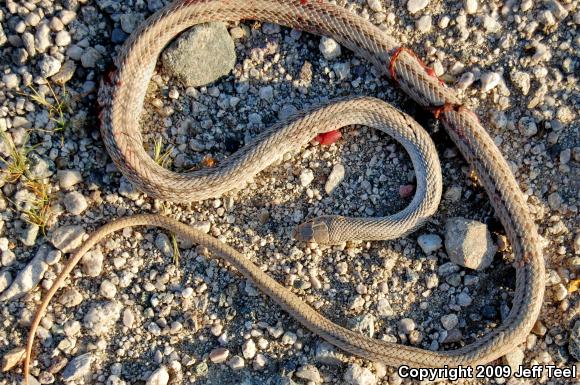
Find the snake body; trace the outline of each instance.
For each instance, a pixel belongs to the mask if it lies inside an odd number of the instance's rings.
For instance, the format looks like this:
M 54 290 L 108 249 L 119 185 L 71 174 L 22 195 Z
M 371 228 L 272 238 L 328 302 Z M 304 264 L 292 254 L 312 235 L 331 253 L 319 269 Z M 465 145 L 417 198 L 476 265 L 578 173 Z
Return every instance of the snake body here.
M 142 190 L 154 197 L 179 202 L 196 201 L 220 195 L 267 167 L 283 152 L 301 147 L 316 134 L 352 124 L 364 124 L 387 132 L 401 142 L 409 153 L 418 176 L 415 197 L 409 206 L 401 212 L 387 218 L 360 218 L 322 217 L 302 225 L 295 233 L 297 238 L 332 244 L 350 239 L 388 239 L 402 235 L 424 222 L 435 211 L 441 192 L 441 178 L 438 160 L 431 141 L 412 119 L 384 103 L 371 98 L 357 98 L 315 108 L 300 114 L 293 121 L 273 127 L 240 150 L 216 169 L 177 174 L 158 166 L 145 151 L 139 128 L 139 118 L 147 86 L 159 54 L 171 39 L 193 25 L 214 21 L 260 20 L 279 24 L 332 38 L 374 64 L 420 105 L 437 111 L 449 135 L 478 176 L 508 236 L 515 256 L 516 288 L 510 313 L 501 326 L 470 344 L 455 350 L 431 351 L 373 339 L 341 327 L 327 319 L 232 248 L 175 220 L 158 215 L 141 215 L 120 219 L 105 225 L 95 232 L 71 258 L 44 299 L 31 326 L 25 362 L 25 379 L 28 380 L 28 369 L 35 331 L 50 300 L 85 252 L 109 234 L 127 226 L 157 226 L 204 246 L 229 263 L 307 328 L 341 349 L 361 357 L 391 365 L 407 365 L 413 367 L 436 367 L 484 364 L 501 357 L 525 340 L 540 313 L 544 291 L 544 262 L 539 246 L 537 230 L 518 185 L 504 158 L 473 112 L 462 105 L 453 90 L 442 85 L 410 51 L 400 49 L 400 44 L 368 22 L 340 7 L 319 1 L 261 0 L 236 1 L 218 0 L 186 0 L 173 3 L 152 16 L 130 36 L 116 60 L 116 70 L 100 90 L 102 136 L 109 154 L 122 173 Z

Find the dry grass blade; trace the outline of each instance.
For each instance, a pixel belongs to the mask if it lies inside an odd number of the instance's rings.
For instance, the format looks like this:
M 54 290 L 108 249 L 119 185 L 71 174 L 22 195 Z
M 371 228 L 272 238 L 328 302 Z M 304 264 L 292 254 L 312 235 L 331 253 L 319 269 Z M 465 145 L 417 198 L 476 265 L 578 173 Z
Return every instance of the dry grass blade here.
M 23 176 L 28 169 L 29 165 L 28 154 L 33 148 L 25 145 L 19 148 L 14 143 L 7 132 L 1 132 L 0 137 L 4 143 L 6 143 L 8 150 L 8 157 L 4 157 L 0 156 L 0 162 L 4 164 L 4 170 L 1 171 L 5 174 L 5 180 L 10 183 L 15 183 Z M 28 138 L 24 140 L 27 142 Z

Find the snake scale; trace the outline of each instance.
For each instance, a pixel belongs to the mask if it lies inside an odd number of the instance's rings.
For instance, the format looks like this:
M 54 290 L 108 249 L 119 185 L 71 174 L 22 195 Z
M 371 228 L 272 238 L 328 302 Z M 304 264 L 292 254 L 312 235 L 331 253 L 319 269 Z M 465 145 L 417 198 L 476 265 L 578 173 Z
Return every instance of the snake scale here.
M 284 152 L 301 147 L 317 134 L 353 124 L 363 124 L 385 131 L 401 142 L 409 153 L 417 175 L 417 190 L 411 204 L 401 212 L 385 218 L 360 218 L 322 217 L 301 225 L 295 233 L 297 238 L 325 243 L 336 243 L 351 239 L 390 239 L 403 235 L 423 223 L 436 210 L 441 193 L 441 178 L 438 158 L 428 135 L 409 117 L 380 101 L 370 98 L 354 98 L 302 112 L 291 121 L 277 125 L 260 135 L 215 169 L 178 174 L 158 166 L 145 151 L 139 127 L 139 118 L 148 84 L 161 50 L 177 35 L 193 25 L 215 21 L 257 20 L 281 25 L 332 38 L 376 66 L 421 106 L 436 112 L 450 136 L 464 157 L 477 173 L 506 232 L 515 256 L 516 284 L 512 307 L 508 316 L 499 327 L 470 344 L 455 350 L 433 351 L 372 339 L 333 323 L 262 271 L 237 251 L 217 240 L 175 220 L 158 215 L 138 215 L 113 221 L 97 230 L 72 256 L 39 307 L 28 337 L 24 373 L 27 382 L 35 331 L 50 300 L 85 252 L 109 234 L 128 226 L 157 226 L 204 246 L 233 266 L 309 330 L 338 347 L 357 356 L 394 366 L 435 367 L 484 364 L 501 357 L 525 340 L 540 313 L 544 292 L 544 262 L 539 246 L 537 230 L 531 218 L 523 195 L 506 161 L 473 112 L 463 106 L 453 90 L 444 86 L 409 49 L 401 49 L 400 44 L 370 23 L 342 8 L 322 1 L 306 0 L 181 0 L 167 6 L 145 21 L 127 40 L 115 61 L 116 69 L 101 87 L 99 95 L 102 136 L 110 156 L 125 176 L 150 196 L 176 202 L 196 201 L 217 196 L 239 185 L 265 168 Z

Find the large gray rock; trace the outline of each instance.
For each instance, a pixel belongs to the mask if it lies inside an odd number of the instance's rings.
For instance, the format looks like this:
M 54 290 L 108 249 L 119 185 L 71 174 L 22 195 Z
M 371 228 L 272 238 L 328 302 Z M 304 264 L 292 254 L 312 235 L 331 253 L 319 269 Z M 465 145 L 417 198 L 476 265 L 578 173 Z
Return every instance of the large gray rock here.
M 446 224 L 445 233 L 445 247 L 450 260 L 456 264 L 475 270 L 481 270 L 487 268 L 492 262 L 497 248 L 494 244 L 486 225 L 480 222 L 463 218 L 457 217 L 448 220 Z
M 195 26 L 176 39 L 162 54 L 162 62 L 166 71 L 179 79 L 187 86 L 198 87 L 212 82 L 229 73 L 235 65 L 236 57 L 234 43 L 225 25 L 219 22 Z
M 93 361 L 93 355 L 90 353 L 86 353 L 76 357 L 70 361 L 62 373 L 62 377 L 64 381 L 70 381 L 77 380 L 83 378 L 88 375 L 91 371 L 91 365 Z
M 45 261 L 50 249 L 47 245 L 42 245 L 37 252 L 35 256 L 24 269 L 20 271 L 8 289 L 2 292 L 0 296 L 0 302 L 22 297 L 36 286 L 44 276 L 45 273 L 48 268 L 48 265 Z

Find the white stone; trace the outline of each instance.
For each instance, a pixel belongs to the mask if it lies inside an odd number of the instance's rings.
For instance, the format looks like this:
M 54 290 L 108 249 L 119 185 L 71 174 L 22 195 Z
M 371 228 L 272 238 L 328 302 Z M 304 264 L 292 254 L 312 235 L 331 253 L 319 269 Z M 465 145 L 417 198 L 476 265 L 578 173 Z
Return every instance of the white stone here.
M 486 225 L 480 222 L 463 218 L 457 217 L 448 219 L 445 229 L 445 247 L 450 260 L 456 264 L 465 267 L 476 270 L 482 270 L 488 267 L 492 262 L 497 249 L 493 242 Z
M 345 174 L 345 167 L 341 164 L 335 164 L 327 180 L 325 185 L 325 189 L 326 193 L 330 195 L 338 186 L 344 178 Z
M 83 238 L 86 233 L 82 227 L 77 225 L 69 225 L 67 226 L 62 226 L 55 230 L 49 237 L 50 242 L 58 249 L 62 251 L 63 253 L 67 253 L 77 248 L 82 244 Z
M 255 356 L 257 351 L 255 342 L 251 339 L 245 341 L 242 347 L 242 353 L 244 358 L 247 359 L 251 359 Z
M 229 365 L 231 369 L 235 370 L 239 370 L 245 367 L 245 360 L 241 357 L 237 355 L 234 355 L 228 362 L 228 367 Z
M 482 75 L 481 78 L 482 91 L 487 92 L 491 90 L 497 86 L 501 80 L 501 76 L 498 73 L 494 72 L 487 72 Z
M 152 373 L 148 378 L 146 382 L 146 385 L 167 385 L 169 381 L 169 374 L 167 370 L 164 366 L 161 366 L 161 367 Z
M 226 361 L 229 355 L 229 350 L 225 348 L 219 348 L 212 350 L 209 355 L 209 357 L 212 363 L 216 363 L 217 364 L 222 363 Z
M 407 3 L 407 7 L 408 11 L 412 14 L 414 14 L 420 11 L 429 5 L 429 0 L 409 0 Z
M 322 383 L 323 381 L 317 368 L 313 365 L 305 365 L 301 367 L 295 372 L 295 375 L 299 378 L 306 380 L 307 382 Z
M 367 0 L 367 3 L 370 9 L 376 12 L 382 12 L 383 10 L 383 8 L 381 0 Z
M 41 245 L 34 258 L 21 270 L 13 281 L 8 289 L 4 290 L 0 296 L 0 301 L 6 301 L 22 297 L 36 286 L 44 276 L 45 273 L 48 268 L 48 264 L 44 261 L 49 251 L 49 247 L 46 245 Z
M 77 380 L 83 378 L 89 374 L 91 370 L 91 365 L 93 361 L 93 355 L 90 353 L 86 353 L 76 357 L 69 362 L 64 370 L 62 374 L 62 379 L 65 381 L 70 381 Z
M 347 370 L 344 375 L 344 379 L 348 384 L 353 385 L 374 385 L 377 383 L 377 379 L 373 373 L 369 369 L 361 367 L 357 364 L 350 364 Z
M 443 243 L 442 238 L 435 234 L 424 234 L 418 237 L 417 241 L 419 245 L 425 254 L 430 254 L 436 251 L 441 248 Z
M 82 181 L 82 177 L 80 172 L 76 170 L 58 170 L 56 176 L 59 182 L 59 186 L 63 189 L 68 189 L 72 187 Z
M 464 8 L 467 14 L 474 14 L 477 12 L 478 8 L 478 1 L 476 0 L 465 0 L 464 3 Z
M 111 281 L 107 280 L 103 280 L 101 283 L 100 288 L 100 294 L 104 297 L 108 299 L 111 299 L 115 297 L 117 292 L 117 288 L 116 287 Z
M 513 373 L 519 372 L 520 365 L 522 365 L 525 356 L 523 351 L 519 348 L 517 346 L 514 350 L 502 357 L 502 360 L 504 364 L 510 366 L 512 370 L 512 374 Z
M 337 58 L 341 53 L 341 48 L 339 44 L 334 39 L 326 37 L 321 37 L 319 48 L 320 51 L 323 55 L 326 60 L 331 60 Z
M 302 171 L 299 178 L 300 178 L 300 182 L 303 187 L 307 187 L 314 179 L 314 174 L 312 170 L 307 168 L 306 168 L 302 170 Z
M 38 65 L 41 75 L 45 78 L 47 78 L 58 73 L 61 67 L 61 62 L 57 59 L 52 56 L 48 55 L 43 55 L 42 59 L 39 61 Z
M 64 200 L 64 206 L 68 212 L 74 215 L 79 215 L 83 213 L 88 207 L 88 203 L 86 199 L 82 194 L 77 191 L 73 191 L 65 195 Z
M 427 33 L 431 31 L 432 25 L 432 16 L 430 15 L 422 15 L 416 22 L 416 30 L 422 33 Z
M 119 302 L 110 301 L 112 302 L 99 303 L 93 304 L 83 319 L 84 326 L 89 334 L 97 336 L 101 336 L 111 332 L 114 325 L 120 317 L 122 306 Z

